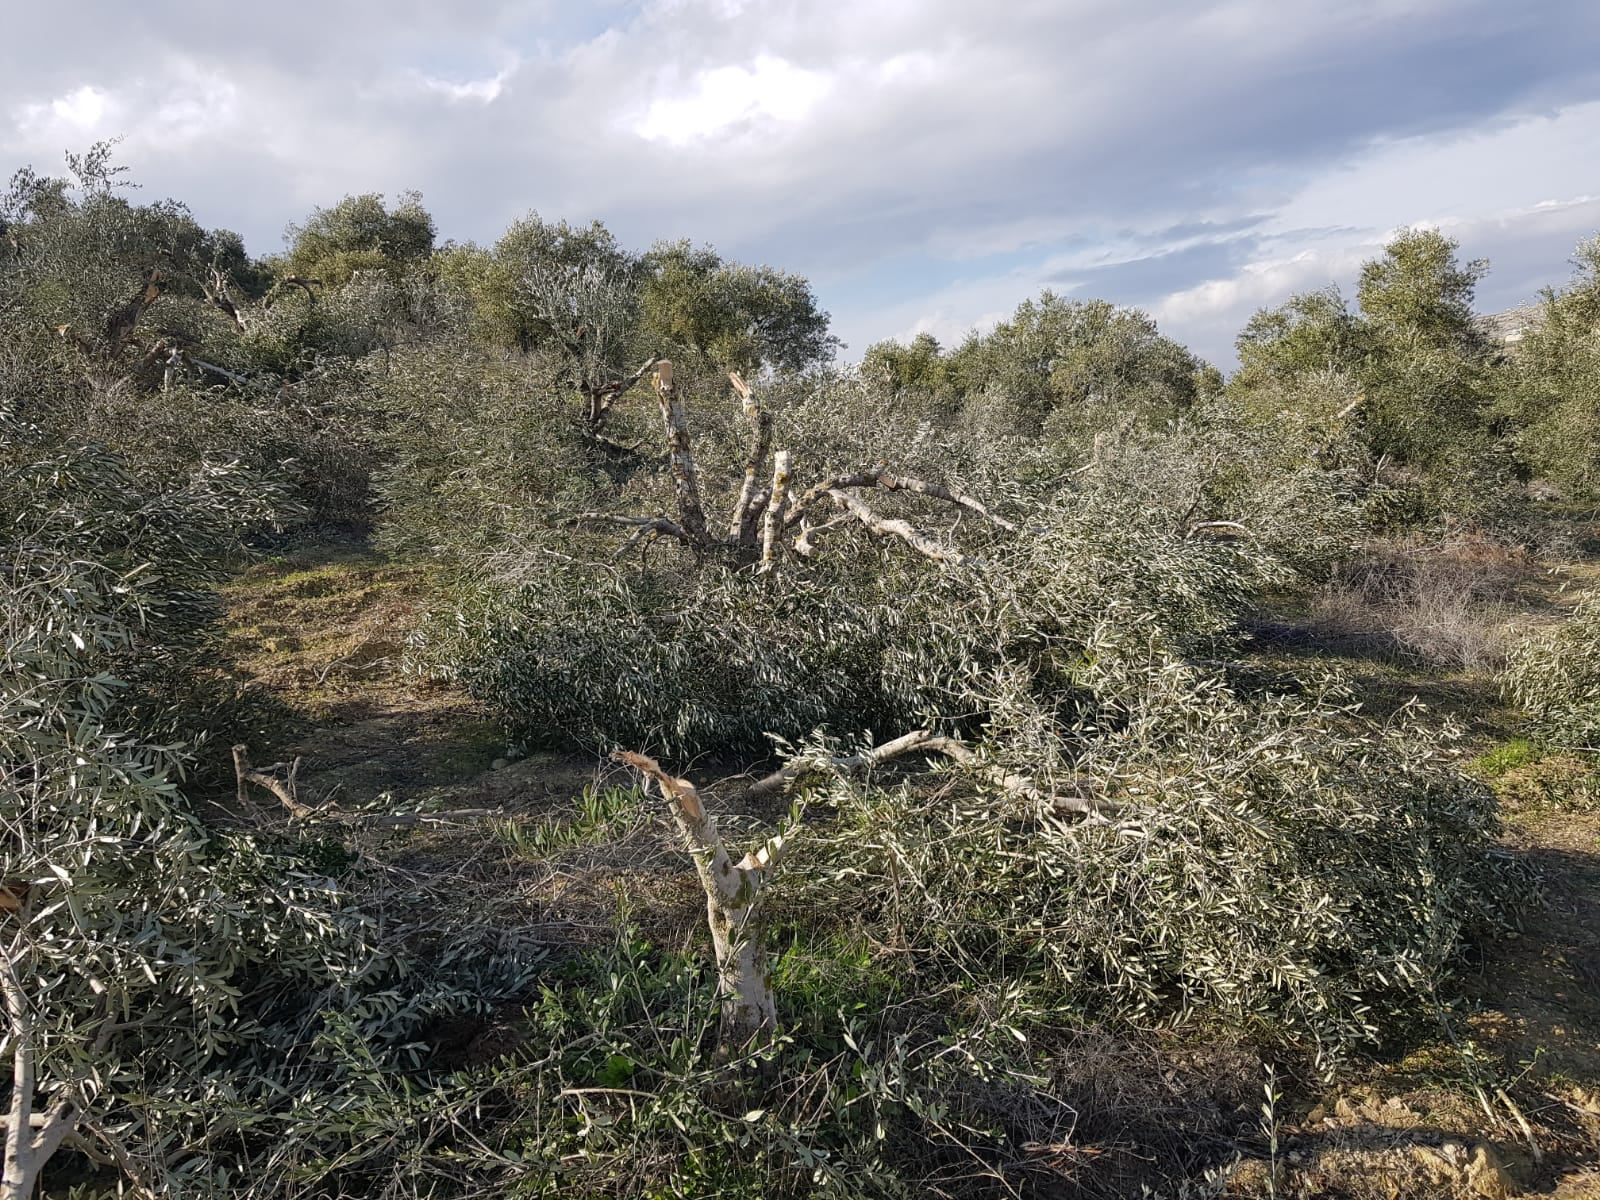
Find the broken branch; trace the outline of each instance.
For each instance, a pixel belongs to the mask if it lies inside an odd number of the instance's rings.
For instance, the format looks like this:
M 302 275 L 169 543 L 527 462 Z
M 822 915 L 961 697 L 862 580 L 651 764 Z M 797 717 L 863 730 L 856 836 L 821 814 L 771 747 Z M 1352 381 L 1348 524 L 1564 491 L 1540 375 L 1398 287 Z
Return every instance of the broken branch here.
M 765 573 L 771 570 L 774 564 L 778 535 L 782 525 L 782 514 L 788 490 L 792 459 L 789 450 L 781 450 L 774 455 L 774 474 L 763 522 L 762 556 L 759 571 Z
M 769 451 L 772 434 L 772 417 L 761 406 L 754 393 L 738 372 L 729 372 L 730 382 L 740 397 L 744 415 L 751 428 L 751 438 L 746 458 L 743 484 L 729 520 L 729 535 L 742 545 L 747 544 L 753 537 L 754 515 L 758 509 L 754 503 L 758 472 Z
M 819 483 L 802 494 L 791 507 L 786 524 L 795 524 L 809 506 L 834 491 L 854 487 L 878 486 L 891 491 L 908 491 L 945 502 L 970 511 L 1009 533 L 1017 530 L 1015 524 L 990 512 L 988 508 L 976 499 L 946 486 L 914 477 L 892 474 L 883 467 L 846 472 Z
M 853 774 L 912 753 L 939 754 L 973 770 L 1007 794 L 1048 805 L 1056 813 L 1096 814 L 1100 807 L 1082 795 L 1047 794 L 1031 779 L 996 765 L 982 762 L 974 751 L 959 739 L 927 730 L 917 730 L 853 755 L 797 759 L 754 783 L 742 794 L 747 800 L 780 792 L 797 778 L 821 770 Z
M 645 536 L 670 536 L 689 544 L 694 544 L 689 534 L 682 526 L 664 517 L 627 516 L 594 512 L 589 512 L 575 515 L 566 519 L 568 524 L 619 525 L 632 528 L 636 530 L 619 554 L 625 552 Z
M 846 510 L 876 536 L 897 538 L 930 560 L 963 566 L 971 560 L 957 551 L 947 549 L 902 519 L 886 519 L 881 517 L 861 501 L 845 492 L 834 489 L 826 493 L 837 505 Z
M 238 799 L 242 807 L 249 805 L 247 784 L 253 783 L 270 791 L 284 806 L 294 819 L 303 819 L 314 814 L 315 810 L 300 803 L 289 785 L 273 776 L 253 769 L 249 760 L 247 746 L 243 744 L 235 744 L 231 749 L 236 772 Z M 297 773 L 298 759 L 292 772 Z

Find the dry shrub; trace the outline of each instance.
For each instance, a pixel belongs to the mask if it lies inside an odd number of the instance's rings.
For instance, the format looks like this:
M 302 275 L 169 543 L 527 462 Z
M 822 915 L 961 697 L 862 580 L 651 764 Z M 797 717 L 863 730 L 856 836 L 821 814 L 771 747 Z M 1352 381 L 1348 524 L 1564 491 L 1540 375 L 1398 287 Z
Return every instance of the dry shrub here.
M 1452 669 L 1493 671 L 1504 661 L 1508 642 L 1508 620 L 1515 589 L 1531 568 L 1527 553 L 1479 533 L 1466 533 L 1432 545 L 1415 539 L 1376 541 L 1338 569 L 1316 595 L 1311 619 L 1327 634 L 1408 661 Z

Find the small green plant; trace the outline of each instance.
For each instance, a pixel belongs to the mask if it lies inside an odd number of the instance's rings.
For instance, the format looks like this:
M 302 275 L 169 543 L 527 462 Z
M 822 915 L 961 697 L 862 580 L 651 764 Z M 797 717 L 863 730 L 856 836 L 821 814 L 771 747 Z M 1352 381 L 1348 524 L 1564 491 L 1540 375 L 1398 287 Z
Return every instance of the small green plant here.
M 1538 760 L 1542 752 L 1527 738 L 1517 737 L 1487 749 L 1469 764 L 1472 772 L 1482 778 L 1492 781 Z
M 570 818 L 548 817 L 531 824 L 513 820 L 495 822 L 491 827 L 496 837 L 520 857 L 538 860 L 564 850 L 593 845 L 615 838 L 627 827 L 635 826 L 652 812 L 648 799 L 639 787 L 586 787 L 578 799 L 578 813 Z
M 1269 1156 L 1267 1182 L 1269 1197 L 1275 1200 L 1279 1193 L 1279 1164 L 1280 1134 L 1279 1105 L 1282 1100 L 1282 1094 L 1278 1087 L 1275 1067 L 1269 1063 L 1266 1068 L 1267 1077 L 1263 1087 L 1264 1099 L 1260 1107 L 1262 1131 L 1267 1141 Z

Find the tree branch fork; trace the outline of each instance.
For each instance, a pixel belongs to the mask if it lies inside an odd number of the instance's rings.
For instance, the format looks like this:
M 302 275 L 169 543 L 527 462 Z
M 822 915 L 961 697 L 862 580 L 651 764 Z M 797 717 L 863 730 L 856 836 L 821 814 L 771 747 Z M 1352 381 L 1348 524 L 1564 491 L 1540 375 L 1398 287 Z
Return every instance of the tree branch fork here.
M 569 525 L 594 527 L 617 526 L 631 531 L 618 556 L 664 537 L 680 542 L 699 558 L 715 553 L 730 554 L 763 574 L 774 570 L 786 556 L 811 557 L 820 534 L 848 523 L 859 524 L 875 537 L 894 540 L 940 565 L 963 565 L 972 560 L 904 519 L 883 517 L 856 492 L 867 489 L 914 494 L 976 516 L 1009 534 L 1018 527 L 974 498 L 944 484 L 892 472 L 885 464 L 838 473 L 800 489 L 794 485 L 792 451 L 773 448 L 773 422 L 754 389 L 737 371 L 728 375 L 750 432 L 739 492 L 726 520 L 716 530 L 708 520 L 700 473 L 671 361 L 652 358 L 629 381 L 629 387 L 651 369 L 667 447 L 676 514 L 624 515 L 601 512 L 578 513 L 565 519 Z M 833 519 L 818 519 L 829 508 L 841 514 Z

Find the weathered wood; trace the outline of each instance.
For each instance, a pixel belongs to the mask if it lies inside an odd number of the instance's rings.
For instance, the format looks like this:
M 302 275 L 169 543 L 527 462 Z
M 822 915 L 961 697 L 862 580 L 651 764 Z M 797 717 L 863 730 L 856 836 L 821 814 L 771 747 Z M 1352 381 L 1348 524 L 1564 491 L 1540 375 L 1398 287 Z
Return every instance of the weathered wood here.
M 991 764 L 980 762 L 976 753 L 959 739 L 927 730 L 917 730 L 856 754 L 823 758 L 798 758 L 750 785 L 741 795 L 748 800 L 776 794 L 799 778 L 819 770 L 829 770 L 849 775 L 913 753 L 937 754 L 961 763 L 1009 795 L 1036 802 L 1059 815 L 1072 814 L 1095 815 L 1105 806 L 1081 794 L 1047 793 L 1032 779 Z
M 773 479 L 763 521 L 762 553 L 759 571 L 765 573 L 771 570 L 775 563 L 779 534 L 783 524 L 782 516 L 788 491 L 792 461 L 790 450 L 781 450 L 774 455 Z
M 232 749 L 238 788 L 238 798 L 241 806 L 248 806 L 248 783 L 253 783 L 270 791 L 297 820 L 312 816 L 316 810 L 300 803 L 289 785 L 273 776 L 253 769 L 249 760 L 247 746 L 243 744 L 235 744 Z M 294 769 L 299 768 L 297 759 Z
M 856 487 L 878 487 L 892 491 L 903 490 L 945 502 L 972 512 L 1008 532 L 1016 532 L 1016 524 L 991 512 L 988 508 L 974 498 L 946 486 L 910 476 L 892 474 L 884 466 L 850 471 L 820 482 L 799 496 L 790 507 L 786 524 L 792 525 L 798 522 L 810 506 L 837 490 Z
M 775 869 L 783 841 L 779 837 L 735 863 L 723 842 L 714 819 L 706 810 L 695 786 L 688 780 L 672 776 L 654 760 L 636 752 L 614 751 L 612 758 L 633 767 L 657 784 L 693 859 L 706 898 L 708 921 L 717 962 L 722 1003 L 722 1030 L 724 1042 L 740 1047 L 768 1040 L 776 1032 L 776 1011 L 757 919 L 760 893 Z
M 882 518 L 863 502 L 848 493 L 833 488 L 827 493 L 837 505 L 846 510 L 876 536 L 897 538 L 932 561 L 953 565 L 963 565 L 970 561 L 966 556 L 957 551 L 946 548 L 904 520 Z
M 673 364 L 663 359 L 656 364 L 656 388 L 669 448 L 669 459 L 682 528 L 687 532 L 690 544 L 698 548 L 705 548 L 710 542 L 692 451 L 692 446 L 685 416 L 673 380 Z
M 728 527 L 729 537 L 742 546 L 748 546 L 754 538 L 755 515 L 759 510 L 755 503 L 758 474 L 769 453 L 772 435 L 772 417 L 762 407 L 754 392 L 737 372 L 729 372 L 729 380 L 740 398 L 744 415 L 751 432 L 744 468 L 744 476 L 740 492 L 730 516 Z

